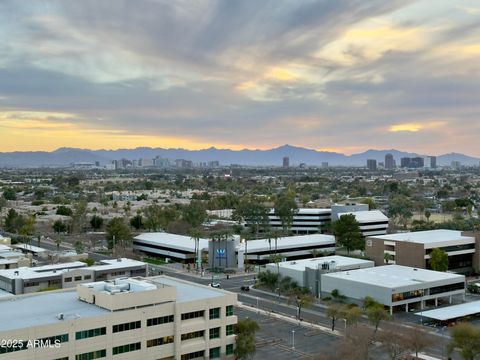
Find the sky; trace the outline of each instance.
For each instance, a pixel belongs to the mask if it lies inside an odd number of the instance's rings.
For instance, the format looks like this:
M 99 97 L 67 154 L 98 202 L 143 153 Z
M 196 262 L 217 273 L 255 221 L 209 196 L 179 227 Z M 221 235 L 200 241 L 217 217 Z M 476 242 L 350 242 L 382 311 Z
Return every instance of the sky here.
M 135 148 L 140 146 L 197 149 L 212 147 L 238 149 L 266 149 L 286 144 L 350 154 L 372 149 L 396 149 L 434 155 L 457 151 L 479 157 L 478 135 L 480 127 L 480 2 L 456 0 L 323 0 L 234 0 L 212 1 L 170 0 L 130 1 L 126 0 L 36 1 L 0 0 L 0 151 L 54 150 L 60 147 L 99 149 Z

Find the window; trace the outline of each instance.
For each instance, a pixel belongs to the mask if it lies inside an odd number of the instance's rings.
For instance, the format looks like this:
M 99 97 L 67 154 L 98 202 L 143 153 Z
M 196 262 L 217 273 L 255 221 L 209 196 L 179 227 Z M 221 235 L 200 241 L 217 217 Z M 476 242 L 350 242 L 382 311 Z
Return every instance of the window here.
M 80 354 L 75 356 L 75 360 L 90 360 L 102 358 L 106 357 L 106 349 L 102 349 L 104 350 L 100 350 L 92 352 Z
M 220 349 L 222 348 L 218 347 L 215 347 L 217 348 L 211 348 L 209 351 L 209 358 L 211 359 L 215 358 L 219 358 L 220 356 Z
M 202 349 L 202 351 L 198 351 L 182 355 L 181 356 L 181 360 L 189 360 L 199 358 L 203 358 L 205 353 Z
M 461 282 L 457 283 L 440 286 L 430 288 L 430 295 L 432 295 L 447 292 L 458 290 L 462 290 L 465 288 L 465 284 L 464 282 Z
M 209 310 L 209 318 L 212 319 L 216 319 L 220 318 L 220 308 L 213 308 Z
M 47 344 L 52 346 L 58 343 L 62 343 L 67 342 L 69 341 L 69 337 L 68 334 L 61 334 L 63 335 L 59 335 L 43 338 L 37 340 L 39 340 L 41 345 L 38 346 L 40 346 L 44 344 L 47 345 Z
M 80 331 L 76 332 L 76 340 L 79 340 L 93 337 L 105 335 L 106 333 L 106 327 L 101 327 L 103 328 L 98 328 Z
M 69 360 L 69 357 L 67 356 L 65 357 L 53 359 L 56 360 Z
M 74 279 L 74 281 L 81 281 L 82 280 L 82 276 L 75 276 Z
M 90 280 L 91 279 L 91 275 L 85 275 L 84 278 L 84 280 Z
M 147 348 L 164 345 L 165 344 L 173 343 L 174 341 L 174 336 L 166 336 L 164 337 L 155 339 L 147 340 Z
M 209 330 L 209 339 L 213 339 L 221 337 L 220 336 L 220 327 L 216 327 L 218 328 L 213 328 Z
M 159 325 L 167 323 L 170 323 L 174 321 L 174 315 L 170 315 L 166 316 L 160 317 L 155 318 L 147 319 L 147 327 Z
M 136 329 L 141 328 L 141 321 L 136 321 L 134 322 L 126 323 L 115 325 L 113 327 L 113 333 L 121 332 L 126 331 L 132 330 Z
M 188 313 L 185 313 L 181 315 L 181 319 L 184 320 L 192 319 L 195 318 L 204 317 L 204 311 L 202 310 L 200 311 L 196 311 Z
M 65 283 L 71 282 L 72 281 L 72 277 L 66 277 L 64 280 Z
M 137 342 L 137 343 L 128 344 L 115 347 L 112 348 L 112 354 L 115 355 L 134 351 L 142 349 L 141 348 L 141 342 Z
M 230 305 L 226 307 L 226 316 L 233 316 L 234 314 L 233 305 Z
M 226 346 L 226 355 L 232 355 L 234 352 L 234 346 L 233 344 L 229 344 L 227 345 Z
M 18 342 L 13 346 L 0 345 L 0 354 L 2 354 L 14 352 L 28 349 L 26 341 L 18 340 Z
M 181 335 L 181 339 L 182 341 L 202 337 L 204 336 L 205 331 L 201 330 L 202 331 L 197 331 L 189 333 L 183 334 Z
M 234 333 L 234 329 L 233 325 L 227 325 L 226 328 L 226 334 L 227 336 L 235 334 Z

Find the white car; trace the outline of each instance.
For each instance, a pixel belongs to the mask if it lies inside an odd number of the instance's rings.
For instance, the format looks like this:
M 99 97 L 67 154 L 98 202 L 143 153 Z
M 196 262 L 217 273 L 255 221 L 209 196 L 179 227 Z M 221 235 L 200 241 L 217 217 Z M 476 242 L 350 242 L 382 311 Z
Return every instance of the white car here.
M 217 282 L 218 283 L 210 283 L 210 286 L 214 288 L 221 288 L 221 284 Z

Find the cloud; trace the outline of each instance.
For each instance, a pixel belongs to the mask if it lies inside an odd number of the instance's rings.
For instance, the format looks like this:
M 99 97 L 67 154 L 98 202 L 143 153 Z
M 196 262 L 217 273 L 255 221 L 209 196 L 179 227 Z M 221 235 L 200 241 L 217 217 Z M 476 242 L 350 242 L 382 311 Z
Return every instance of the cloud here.
M 480 64 L 477 60 L 479 27 L 469 2 L 462 3 L 460 9 L 446 1 L 440 1 L 432 11 L 430 2 L 341 0 L 337 1 L 186 1 L 96 1 L 68 2 L 51 0 L 33 4 L 8 0 L 0 2 L 0 103 L 1 149 L 30 146 L 38 148 L 82 144 L 82 137 L 88 137 L 90 146 L 117 147 L 150 145 L 198 148 L 204 146 L 265 148 L 285 143 L 350 152 L 368 148 L 395 147 L 427 153 L 458 151 L 479 155 L 474 138 L 479 129 Z M 446 134 L 453 134 L 463 141 L 453 141 Z

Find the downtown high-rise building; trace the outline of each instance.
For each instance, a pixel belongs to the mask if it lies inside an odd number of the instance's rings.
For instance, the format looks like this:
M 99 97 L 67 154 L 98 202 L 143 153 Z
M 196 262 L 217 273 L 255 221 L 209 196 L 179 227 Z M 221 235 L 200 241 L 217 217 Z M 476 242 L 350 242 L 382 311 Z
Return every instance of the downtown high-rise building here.
M 367 162 L 367 169 L 371 171 L 376 171 L 377 169 L 377 161 L 374 159 L 368 159 Z
M 283 157 L 283 168 L 288 168 L 289 166 L 289 157 Z
M 384 166 L 386 170 L 391 170 L 395 168 L 395 161 L 392 154 L 389 153 L 385 155 L 385 159 Z

